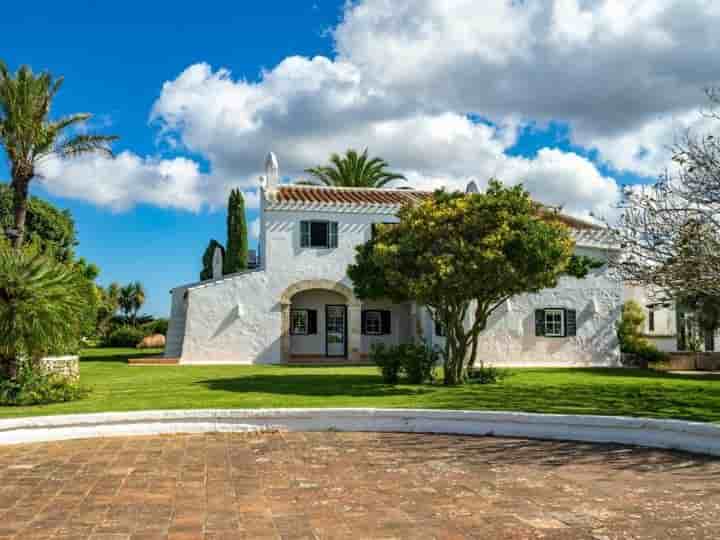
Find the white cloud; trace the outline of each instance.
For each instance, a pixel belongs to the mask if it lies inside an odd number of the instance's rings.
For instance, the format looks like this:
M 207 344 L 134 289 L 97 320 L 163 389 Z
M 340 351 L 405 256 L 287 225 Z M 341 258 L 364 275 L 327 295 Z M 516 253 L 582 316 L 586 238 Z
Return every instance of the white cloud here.
M 459 186 L 472 176 L 482 182 L 492 175 L 511 183 L 522 181 L 543 203 L 560 204 L 575 214 L 607 213 L 619 196 L 617 185 L 584 156 L 547 147 L 531 158 L 507 155 L 523 125 L 553 120 L 569 123 L 572 142 L 599 152 L 599 159 L 618 170 L 653 176 L 665 165 L 675 128 L 697 124 L 696 108 L 704 103 L 703 87 L 712 84 L 720 71 L 719 7 L 710 0 L 548 0 L 544 2 L 518 2 L 507 0 L 363 0 L 347 3 L 341 23 L 334 30 L 336 57 L 288 57 L 253 82 L 233 77 L 229 71 L 202 63 L 193 65 L 165 84 L 149 115 L 161 136 L 175 151 L 184 149 L 202 155 L 211 165 L 207 175 L 186 158 L 154 159 L 127 155 L 115 166 L 97 158 L 63 166 L 53 177 L 58 189 L 120 209 L 139 202 L 196 210 L 204 205 L 219 205 L 232 185 L 253 190 L 265 154 L 272 149 L 278 154 L 283 175 L 301 176 L 304 168 L 325 161 L 330 153 L 369 146 L 371 153 L 381 155 L 419 187 Z M 108 192 L 84 185 L 89 176 L 106 179 Z M 490 120 L 479 124 L 468 119 L 470 114 Z M 146 186 L 144 194 L 132 184 Z
M 83 200 L 121 212 L 138 204 L 147 204 L 159 207 L 196 211 L 208 204 L 216 206 L 223 203 L 229 188 L 211 176 L 200 172 L 199 165 L 190 159 L 179 157 L 173 159 L 141 158 L 130 152 L 123 152 L 113 158 L 95 155 L 72 159 L 51 159 L 41 163 L 39 179 L 49 192 L 59 196 L 75 198 Z M 257 193 L 245 192 L 246 206 L 257 207 Z

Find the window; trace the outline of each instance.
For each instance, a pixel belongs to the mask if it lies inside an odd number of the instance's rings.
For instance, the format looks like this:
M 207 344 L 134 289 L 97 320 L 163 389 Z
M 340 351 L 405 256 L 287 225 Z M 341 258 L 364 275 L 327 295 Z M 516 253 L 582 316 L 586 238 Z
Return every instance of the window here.
M 557 337 L 572 337 L 577 335 L 577 315 L 575 310 L 562 308 L 549 308 L 547 309 L 539 309 L 535 311 L 535 320 L 536 336 Z
M 380 311 L 367 311 L 366 314 L 366 334 L 371 335 L 382 335 L 382 319 Z
M 545 310 L 545 330 L 544 335 L 550 337 L 555 337 L 564 336 L 564 310 L 554 309 L 550 310 Z
M 313 335 L 317 334 L 317 311 L 312 309 L 291 309 L 290 330 L 291 335 Z
M 301 221 L 300 238 L 301 247 L 320 248 L 336 248 L 338 244 L 338 223 L 326 221 Z
M 391 310 L 366 310 L 362 312 L 362 334 L 367 335 L 388 335 L 392 334 L 391 315 Z
M 292 310 L 291 315 L 291 335 L 308 335 L 308 310 Z

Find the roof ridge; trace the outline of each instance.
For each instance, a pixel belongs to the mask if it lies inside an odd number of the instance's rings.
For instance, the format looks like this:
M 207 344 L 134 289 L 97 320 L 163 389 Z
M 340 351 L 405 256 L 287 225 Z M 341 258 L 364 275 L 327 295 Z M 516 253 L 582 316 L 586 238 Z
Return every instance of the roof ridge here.
M 381 187 L 382 188 L 371 187 L 341 186 L 313 185 L 305 184 L 280 184 L 277 189 L 286 188 L 332 190 L 357 191 L 375 191 L 396 192 L 411 193 L 416 192 L 425 193 L 430 193 L 433 191 L 427 190 L 421 190 L 413 188 L 389 188 Z

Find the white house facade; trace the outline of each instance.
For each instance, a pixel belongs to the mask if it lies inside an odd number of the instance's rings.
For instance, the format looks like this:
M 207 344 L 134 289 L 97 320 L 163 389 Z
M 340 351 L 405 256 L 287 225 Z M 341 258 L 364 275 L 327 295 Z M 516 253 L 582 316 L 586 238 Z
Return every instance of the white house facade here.
M 371 238 L 374 224 L 396 222 L 399 208 L 429 195 L 425 192 L 401 189 L 334 188 L 280 184 L 276 161 L 271 154 L 266 165 L 267 175 L 261 182 L 258 267 L 253 270 L 174 288 L 165 357 L 178 358 L 181 364 L 275 364 L 297 362 L 366 362 L 372 343 L 398 344 L 422 339 L 432 345 L 443 346 L 442 328 L 436 328 L 426 309 L 411 302 L 398 304 L 387 301 L 362 301 L 355 296 L 346 268 L 354 261 L 355 247 Z M 615 329 L 622 305 L 622 285 L 610 278 L 606 269 L 601 267 L 585 279 L 563 278 L 557 288 L 514 298 L 495 314 L 481 338 L 478 357 L 490 364 L 528 366 L 617 366 L 620 358 Z M 604 261 L 614 250 L 607 231 L 563 215 L 562 219 L 572 228 L 578 251 Z

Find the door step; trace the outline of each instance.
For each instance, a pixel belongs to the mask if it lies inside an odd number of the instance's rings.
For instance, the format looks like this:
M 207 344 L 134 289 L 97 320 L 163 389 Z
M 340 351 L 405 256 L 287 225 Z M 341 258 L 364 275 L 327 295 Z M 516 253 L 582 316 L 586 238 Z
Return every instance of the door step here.
M 159 366 L 166 365 L 179 365 L 179 358 L 151 357 L 145 358 L 131 358 L 127 360 L 128 365 L 137 366 L 151 366 L 155 365 Z

